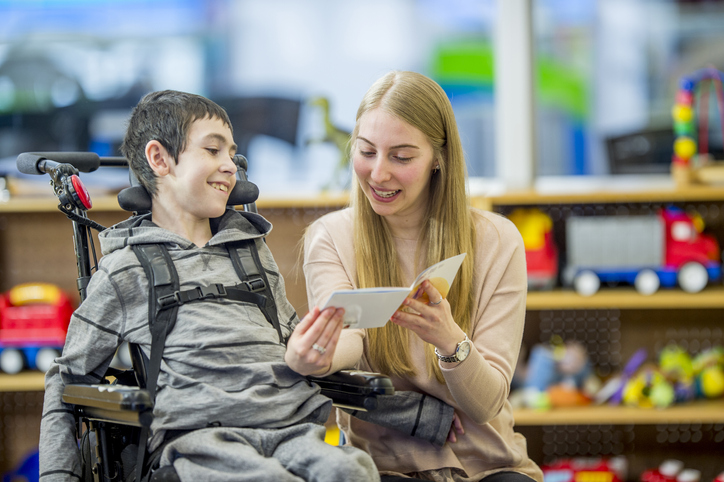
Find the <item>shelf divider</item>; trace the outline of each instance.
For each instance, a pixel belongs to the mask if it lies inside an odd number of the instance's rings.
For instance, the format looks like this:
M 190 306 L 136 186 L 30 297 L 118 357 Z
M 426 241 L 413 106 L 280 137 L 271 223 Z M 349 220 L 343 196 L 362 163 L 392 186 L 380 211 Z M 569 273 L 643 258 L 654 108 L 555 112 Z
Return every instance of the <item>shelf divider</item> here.
M 547 291 L 529 291 L 527 297 L 527 310 L 564 309 L 607 309 L 611 308 L 624 309 L 691 309 L 724 308 L 724 286 L 717 284 L 708 287 L 698 293 L 689 293 L 677 288 L 668 289 L 663 288 L 651 295 L 640 295 L 633 287 L 611 288 L 603 288 L 593 296 L 587 297 L 579 295 L 574 290 L 558 289 Z
M 632 407 L 603 405 L 599 406 L 570 407 L 547 410 L 520 409 L 514 410 L 515 424 L 519 426 L 568 425 L 603 425 L 608 424 L 619 425 L 632 424 L 641 425 L 691 423 L 724 423 L 724 399 L 711 401 L 707 400 L 696 401 L 684 404 L 671 406 L 665 409 L 645 409 Z

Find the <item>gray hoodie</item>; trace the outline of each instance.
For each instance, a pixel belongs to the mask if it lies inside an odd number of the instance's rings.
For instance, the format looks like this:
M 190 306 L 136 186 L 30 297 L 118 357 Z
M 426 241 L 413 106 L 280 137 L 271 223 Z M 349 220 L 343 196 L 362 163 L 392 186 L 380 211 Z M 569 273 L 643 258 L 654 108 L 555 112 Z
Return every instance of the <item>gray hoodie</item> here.
M 270 232 L 271 224 L 259 215 L 228 210 L 222 217 L 211 221 L 214 235 L 206 246 L 198 247 L 189 241 L 152 223 L 149 216 L 129 219 L 102 232 L 99 236 L 103 255 L 88 287 L 86 299 L 73 315 L 62 355 L 47 373 L 40 443 L 40 473 L 43 481 L 64 480 L 81 476 L 80 461 L 71 409 L 60 400 L 64 386 L 73 383 L 98 383 L 109 365 L 121 341 L 139 344 L 149 356 L 151 341 L 148 320 L 148 283 L 144 271 L 130 245 L 164 243 L 178 272 L 181 290 L 218 283 L 229 286 L 239 283 L 225 244 L 239 240 L 254 239 L 266 274 L 273 291 L 283 335 L 287 339 L 299 319 L 285 295 L 284 282 L 270 252 L 262 238 Z M 150 448 L 159 446 L 165 430 L 202 428 L 213 422 L 232 427 L 263 428 L 285 427 L 304 421 L 324 422 L 331 408 L 330 400 L 319 394 L 319 388 L 289 368 L 284 361 L 285 345 L 280 343 L 278 333 L 255 305 L 221 298 L 184 304 L 179 307 L 176 324 L 167 337 L 159 376 Z

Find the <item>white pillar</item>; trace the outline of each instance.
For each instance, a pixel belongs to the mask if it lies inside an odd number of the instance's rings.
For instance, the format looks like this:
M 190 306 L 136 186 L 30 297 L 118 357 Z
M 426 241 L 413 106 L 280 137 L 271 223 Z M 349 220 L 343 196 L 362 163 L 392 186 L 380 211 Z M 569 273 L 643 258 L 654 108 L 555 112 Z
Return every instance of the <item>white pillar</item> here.
M 532 18 L 532 0 L 498 0 L 494 39 L 495 83 L 496 177 L 504 182 L 507 189 L 524 189 L 532 187 L 535 176 L 535 133 L 534 128 L 535 114 L 533 92 Z

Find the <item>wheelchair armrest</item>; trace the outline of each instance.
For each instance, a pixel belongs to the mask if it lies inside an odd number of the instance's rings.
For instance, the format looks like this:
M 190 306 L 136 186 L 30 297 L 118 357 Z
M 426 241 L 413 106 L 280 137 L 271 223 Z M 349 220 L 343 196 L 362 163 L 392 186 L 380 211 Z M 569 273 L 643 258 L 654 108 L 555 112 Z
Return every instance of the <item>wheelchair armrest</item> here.
M 63 402 L 74 405 L 77 413 L 92 420 L 104 421 L 135 426 L 149 426 L 152 419 L 153 403 L 147 390 L 129 386 L 105 384 L 101 385 L 66 385 L 62 397 Z
M 320 386 L 322 394 L 332 399 L 335 406 L 354 410 L 371 411 L 376 409 L 378 404 L 377 397 L 381 395 L 394 395 L 394 387 L 390 379 L 385 375 L 377 373 L 354 370 L 344 370 L 325 377 L 307 377 L 313 382 Z

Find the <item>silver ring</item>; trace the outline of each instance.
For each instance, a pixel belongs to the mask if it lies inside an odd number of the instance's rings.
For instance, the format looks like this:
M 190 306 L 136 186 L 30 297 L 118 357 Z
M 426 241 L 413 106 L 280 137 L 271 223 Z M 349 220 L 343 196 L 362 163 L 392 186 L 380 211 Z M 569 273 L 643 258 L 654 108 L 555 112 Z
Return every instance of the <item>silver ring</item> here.
M 429 302 L 428 305 L 433 306 L 439 305 L 442 301 L 443 299 L 442 297 L 436 302 Z
M 326 352 L 326 348 L 325 348 L 321 346 L 316 343 L 314 343 L 311 348 L 317 351 L 322 355 Z

